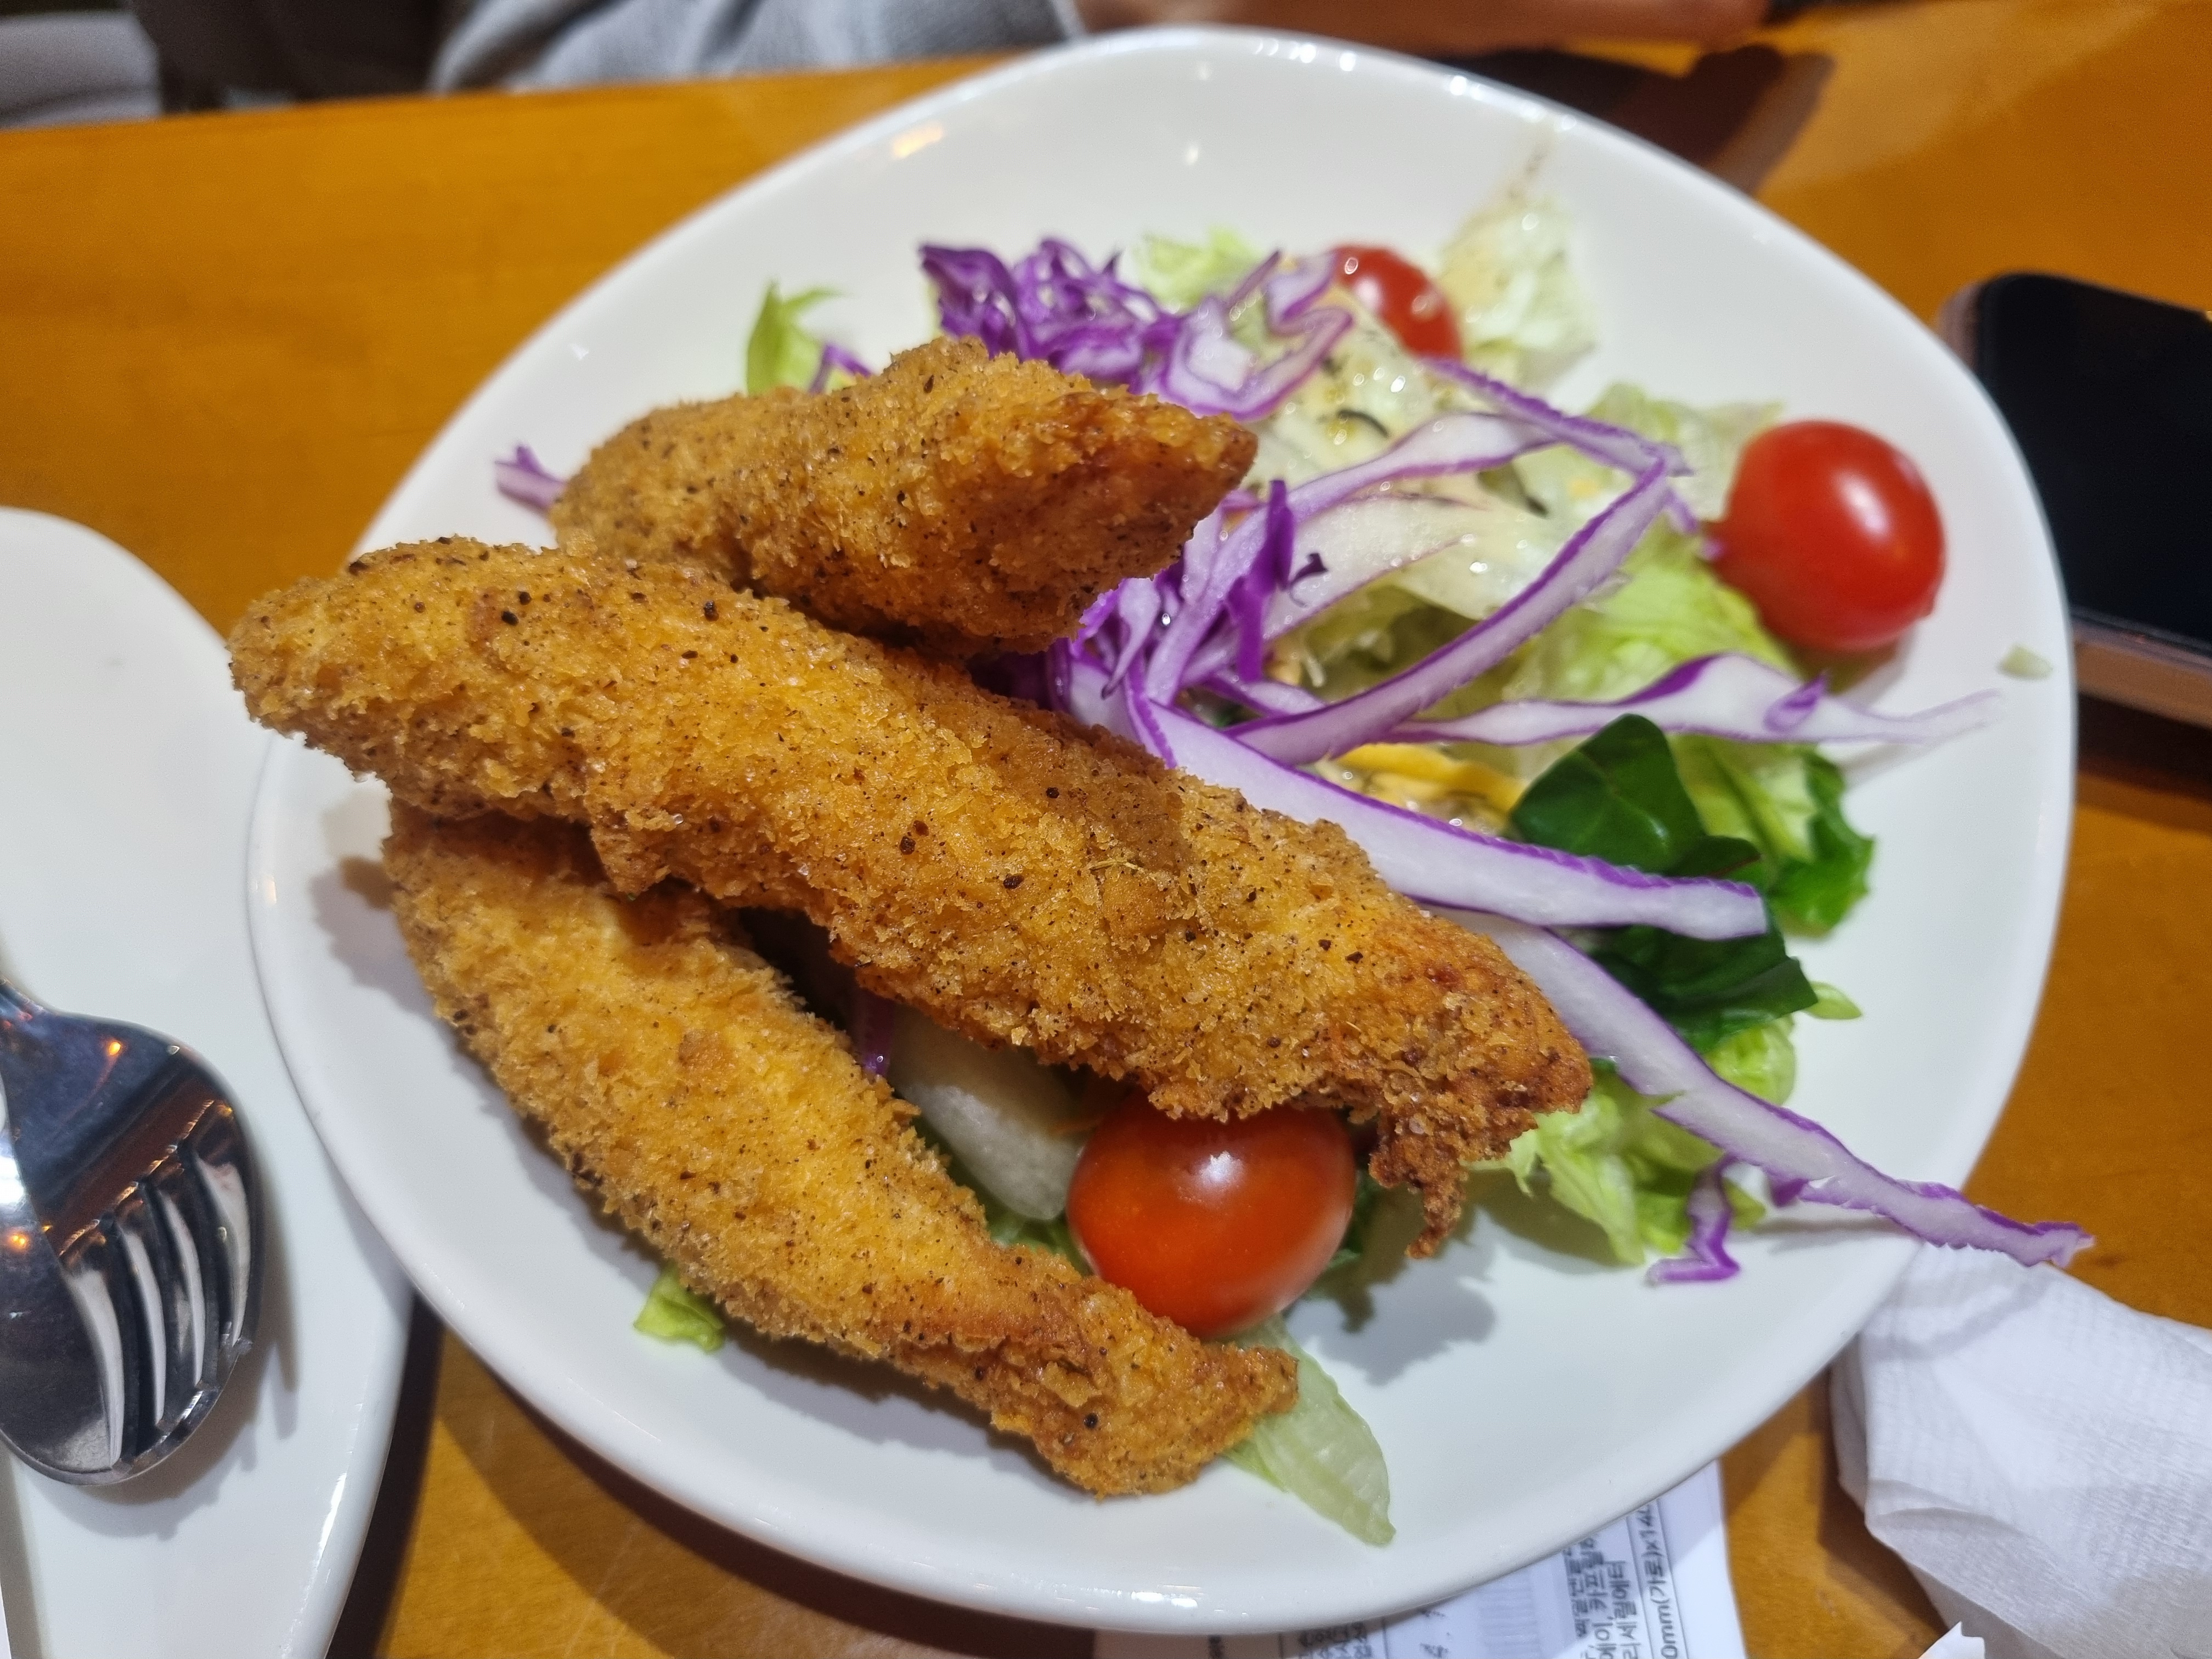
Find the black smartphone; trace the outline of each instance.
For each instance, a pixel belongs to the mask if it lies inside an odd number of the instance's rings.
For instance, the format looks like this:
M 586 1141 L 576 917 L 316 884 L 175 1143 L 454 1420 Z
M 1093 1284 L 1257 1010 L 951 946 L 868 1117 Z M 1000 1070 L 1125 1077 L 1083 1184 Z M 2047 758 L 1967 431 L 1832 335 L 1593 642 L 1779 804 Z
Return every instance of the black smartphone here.
M 2063 277 L 2022 272 L 1997 276 L 1963 291 L 1946 306 L 1938 327 L 1986 387 L 2022 449 L 2050 523 L 2074 620 L 2077 678 L 2083 691 L 2194 723 L 2212 726 L 2212 314 Z

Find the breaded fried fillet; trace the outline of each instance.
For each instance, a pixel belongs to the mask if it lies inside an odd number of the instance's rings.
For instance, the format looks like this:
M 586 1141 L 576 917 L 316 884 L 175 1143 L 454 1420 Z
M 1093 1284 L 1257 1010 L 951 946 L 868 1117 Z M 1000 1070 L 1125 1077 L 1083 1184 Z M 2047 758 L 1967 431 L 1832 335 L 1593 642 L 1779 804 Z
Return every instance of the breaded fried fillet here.
M 587 538 L 617 556 L 692 562 L 787 599 L 830 624 L 951 656 L 1038 649 L 1072 630 L 1091 599 L 1126 577 L 1158 572 L 1251 464 L 1256 441 L 1239 425 L 986 350 L 974 340 L 943 338 L 896 356 L 881 374 L 823 396 L 781 392 L 666 409 L 644 416 L 601 446 L 551 509 L 563 545 Z
M 1389 889 L 1335 825 L 1297 823 L 1160 763 L 1117 738 L 981 691 L 958 669 L 827 629 L 778 601 L 737 592 L 693 571 L 453 541 L 392 549 L 259 602 L 233 635 L 234 672 L 255 716 L 384 778 L 400 798 L 446 815 L 496 810 L 586 823 L 615 884 L 634 892 L 676 874 L 726 902 L 804 912 L 866 986 L 970 1036 L 1139 1082 L 1168 1112 L 1222 1117 L 1302 1101 L 1380 1120 L 1373 1174 L 1421 1189 L 1432 1249 L 1458 1215 L 1465 1164 L 1498 1155 L 1539 1110 L 1576 1107 L 1590 1086 L 1587 1061 L 1547 1003 L 1488 940 L 1424 913 Z
M 672 884 L 629 901 L 612 896 L 580 830 L 491 815 L 447 824 L 399 806 L 385 854 L 407 945 L 436 1002 L 520 1110 L 543 1125 L 553 1146 L 608 1208 L 678 1266 L 686 1283 L 767 1334 L 804 1338 L 896 1366 L 988 1411 L 995 1427 L 1028 1437 L 1060 1474 L 1101 1495 L 1177 1486 L 1296 1395 L 1295 1364 L 1283 1352 L 1208 1345 L 1141 1308 L 1125 1290 L 1080 1274 L 1059 1255 L 994 1243 L 976 1202 L 906 1125 L 912 1110 L 862 1071 L 842 1036 L 810 1014 L 706 898 Z

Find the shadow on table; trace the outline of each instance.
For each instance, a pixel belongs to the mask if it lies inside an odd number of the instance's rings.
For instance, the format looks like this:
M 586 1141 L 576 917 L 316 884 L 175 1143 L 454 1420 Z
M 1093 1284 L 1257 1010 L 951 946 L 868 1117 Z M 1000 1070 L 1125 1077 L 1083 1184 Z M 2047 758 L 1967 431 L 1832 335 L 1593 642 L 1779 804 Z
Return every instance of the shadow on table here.
M 2082 697 L 2079 705 L 2078 785 L 2081 798 L 2139 817 L 2148 816 L 2172 828 L 2212 831 L 2212 731 L 2091 697 Z M 2124 792 L 2125 799 L 2100 799 Z
M 393 1427 L 378 1492 L 348 1595 L 327 1649 L 328 1659 L 371 1659 L 376 1650 L 400 1577 L 420 1492 L 433 1423 L 444 1328 L 420 1297 L 413 1299 Z
M 984 1659 L 1009 1656 L 1077 1659 L 1091 1652 L 1091 1632 L 983 1614 L 884 1589 L 794 1559 L 706 1522 L 618 1470 L 565 1434 L 488 1373 L 475 1386 L 499 1388 L 580 1474 L 642 1523 L 684 1551 L 787 1602 L 802 1610 L 860 1628 L 863 1644 L 883 1637 Z M 390 1621 L 416 1515 L 437 1399 L 444 1328 L 419 1300 L 416 1305 L 392 1449 L 355 1582 L 329 1650 L 331 1659 L 364 1659 L 375 1652 Z M 697 1608 L 669 1595 L 670 1583 L 641 1574 L 631 1595 L 604 1572 L 605 1563 L 564 1559 L 568 1540 L 543 1534 L 538 1540 L 580 1583 L 595 1584 L 606 1612 L 660 1651 L 698 1650 Z M 782 1637 L 794 1650 L 821 1650 L 819 1631 L 775 1630 L 776 1613 L 763 1608 L 769 1644 Z M 501 1462 L 472 1457 L 481 1475 L 495 1488 L 501 1483 Z M 511 1512 L 526 1521 L 532 1505 L 511 1505 Z

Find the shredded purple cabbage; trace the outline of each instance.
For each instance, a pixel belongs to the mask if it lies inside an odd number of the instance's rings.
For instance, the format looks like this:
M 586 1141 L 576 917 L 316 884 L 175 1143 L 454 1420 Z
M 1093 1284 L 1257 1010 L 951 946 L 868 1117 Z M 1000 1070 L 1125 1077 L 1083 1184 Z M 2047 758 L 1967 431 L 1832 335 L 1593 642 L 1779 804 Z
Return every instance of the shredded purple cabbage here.
M 824 342 L 816 371 L 807 388 L 810 393 L 819 393 L 826 390 L 832 372 L 841 372 L 855 380 L 869 378 L 873 373 L 864 362 L 845 348 L 833 342 Z
M 1331 820 L 1363 847 L 1384 881 L 1417 902 L 1459 908 L 1479 908 L 1474 896 L 1486 894 L 1517 915 L 1544 916 L 1546 927 L 1605 927 L 1649 924 L 1696 938 L 1721 939 L 1754 935 L 1766 927 L 1764 902 L 1752 887 L 1720 879 L 1662 878 L 1532 844 L 1488 836 L 1360 794 L 1260 753 L 1239 740 L 1241 729 L 1223 730 L 1145 694 L 1133 676 L 1114 687 L 1100 665 L 1072 654 L 1066 678 L 1068 712 L 1131 738 L 1167 763 L 1239 793 L 1254 804 L 1308 822 Z
M 1716 654 L 1684 663 L 1644 690 L 1611 702 L 1524 701 L 1496 704 L 1469 715 L 1445 720 L 1416 720 L 1399 726 L 1389 734 L 1389 740 L 1405 742 L 1467 741 L 1510 747 L 1592 735 L 1624 714 L 1641 714 L 1666 731 L 1765 743 L 1927 743 L 1948 738 L 1987 723 L 1999 710 L 1996 691 L 1982 691 L 1912 715 L 1886 715 L 1828 695 L 1822 678 L 1803 683 L 1764 663 L 1739 654 Z
M 541 513 L 548 513 L 565 487 L 567 480 L 544 468 L 528 446 L 518 444 L 512 457 L 493 462 L 495 483 L 500 494 Z
M 1325 261 L 1310 261 L 1281 270 L 1279 255 L 1262 261 L 1229 296 L 1211 296 L 1187 313 L 1177 313 L 1117 274 L 1118 255 L 1095 267 L 1063 240 L 1048 239 L 1012 266 L 986 249 L 925 246 L 921 268 L 937 290 L 940 325 L 948 334 L 975 337 L 990 351 L 1045 362 L 1064 372 L 1158 396 L 1204 414 L 1225 414 L 1247 422 L 1266 417 L 1310 374 L 1352 321 L 1341 307 L 1315 305 L 1328 284 Z M 1263 362 L 1232 336 L 1233 311 L 1256 295 L 1262 296 L 1266 320 L 1281 349 Z
M 1378 740 L 1418 713 L 1497 665 L 1617 570 L 1671 497 L 1663 461 L 1656 457 L 1629 489 L 1583 526 L 1538 576 L 1487 618 L 1412 666 L 1353 696 L 1304 714 L 1267 716 L 1239 730 L 1239 738 L 1261 751 L 1291 763 L 1314 761 Z
M 1655 1262 L 1647 1272 L 1647 1281 L 1656 1284 L 1718 1281 L 1735 1277 L 1741 1267 L 1728 1252 L 1725 1242 L 1734 1218 L 1723 1177 L 1729 1161 L 1724 1157 L 1698 1173 L 1687 1196 L 1686 1207 L 1691 1226 L 1682 1255 Z

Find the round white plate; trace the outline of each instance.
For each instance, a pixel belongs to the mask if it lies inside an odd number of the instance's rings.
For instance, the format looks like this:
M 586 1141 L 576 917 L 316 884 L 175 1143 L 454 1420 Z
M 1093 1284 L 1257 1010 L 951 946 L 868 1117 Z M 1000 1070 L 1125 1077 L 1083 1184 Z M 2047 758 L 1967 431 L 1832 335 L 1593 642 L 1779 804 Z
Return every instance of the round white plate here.
M 240 708 L 221 641 L 182 599 L 112 542 L 79 526 L 40 514 L 0 509 L 0 700 L 9 721 L 0 755 L 0 963 L 28 993 L 56 1006 L 137 1022 L 190 1043 L 233 1089 L 264 1176 L 271 1251 L 256 1345 L 193 1439 L 159 1468 L 119 1486 L 58 1485 L 9 1460 L 0 1476 L 0 1583 L 16 1659 L 49 1656 L 288 1656 L 319 1659 L 337 1620 L 378 1486 L 404 1346 L 408 1291 L 400 1272 L 338 1182 L 294 1093 L 258 995 L 239 889 L 256 781 L 274 742 Z
M 629 1334 L 653 1265 L 599 1221 L 435 1022 L 372 887 L 382 798 L 330 762 L 293 749 L 270 767 L 253 850 L 254 936 L 282 1041 L 328 1147 L 416 1283 L 454 1329 L 552 1419 L 668 1495 L 744 1533 L 836 1569 L 953 1602 L 1073 1623 L 1160 1631 L 1286 1629 L 1419 1604 L 1525 1562 L 1674 1483 L 1758 1423 L 1846 1341 L 1901 1268 L 1907 1246 L 1875 1228 L 1791 1218 L 1745 1243 L 1746 1273 L 1723 1286 L 1668 1288 L 1542 1248 L 1482 1215 L 1466 1240 L 1382 1286 L 1356 1330 L 1334 1303 L 1305 1304 L 1293 1321 L 1375 1429 L 1391 1459 L 1397 1541 L 1370 1549 L 1228 1465 L 1166 1498 L 1100 1503 L 1048 1478 L 1023 1450 L 887 1375 L 744 1340 L 712 1358 Z M 1048 231 L 1102 252 L 1151 229 L 1192 236 L 1218 222 L 1295 252 L 1352 240 L 1429 250 L 1524 168 L 1574 210 L 1579 262 L 1601 314 L 1603 347 L 1561 392 L 1573 404 L 1618 375 L 1688 401 L 1769 399 L 1880 429 L 1917 459 L 1951 526 L 1953 568 L 1938 611 L 1899 657 L 1884 702 L 1917 707 L 1987 685 L 2015 642 L 2063 665 L 2068 640 L 2045 534 L 2013 446 L 1974 384 L 1916 322 L 1856 274 L 1743 198 L 1633 140 L 1511 91 L 1390 56 L 1239 32 L 1172 32 L 1089 42 L 946 89 L 852 132 L 709 207 L 624 264 L 525 345 L 455 418 L 377 519 L 367 544 L 447 533 L 544 541 L 543 522 L 492 493 L 489 461 L 520 440 L 564 471 L 621 422 L 658 403 L 731 391 L 763 286 L 836 288 L 821 325 L 873 359 L 932 331 L 914 249 L 925 238 L 1019 251 Z M 1895 1173 L 1954 1182 L 1966 1175 L 2006 1097 L 2035 1007 L 2061 880 L 2071 781 L 2071 687 L 2065 672 L 2008 689 L 2005 720 L 1928 758 L 1867 776 L 1851 810 L 1882 842 L 1873 899 L 1808 963 L 1863 1004 L 1859 1024 L 1802 1026 L 1802 1107 Z

